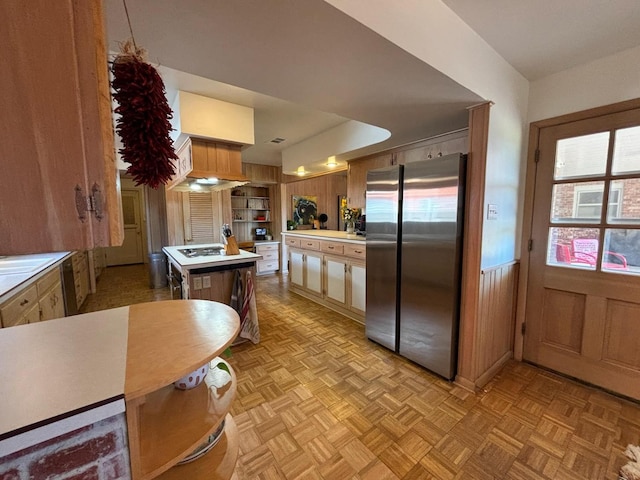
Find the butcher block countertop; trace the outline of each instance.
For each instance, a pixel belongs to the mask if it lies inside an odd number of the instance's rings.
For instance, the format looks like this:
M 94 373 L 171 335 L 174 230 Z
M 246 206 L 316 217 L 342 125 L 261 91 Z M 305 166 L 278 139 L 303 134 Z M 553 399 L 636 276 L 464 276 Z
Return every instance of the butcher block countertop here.
M 13 436 L 28 436 L 27 443 L 34 444 L 48 439 L 29 432 L 82 413 L 85 425 L 101 420 L 85 414 L 109 403 L 119 401 L 124 412 L 124 401 L 144 395 L 169 384 L 222 353 L 239 332 L 239 318 L 234 309 L 220 303 L 203 300 L 170 300 L 139 304 L 0 330 L 0 457 Z
M 289 230 L 282 232 L 282 235 L 289 235 L 299 237 L 333 240 L 337 240 L 350 243 L 362 244 L 366 242 L 366 238 L 364 236 L 353 234 L 349 234 L 343 231 L 327 230 Z

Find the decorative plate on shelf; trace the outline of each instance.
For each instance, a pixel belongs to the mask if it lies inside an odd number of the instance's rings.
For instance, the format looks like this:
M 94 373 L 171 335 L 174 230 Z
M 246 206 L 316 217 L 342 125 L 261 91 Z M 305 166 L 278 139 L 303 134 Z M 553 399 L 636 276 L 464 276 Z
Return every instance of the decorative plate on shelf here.
M 181 461 L 176 464 L 178 465 L 186 464 L 193 461 L 199 458 L 205 454 L 215 446 L 221 438 L 224 431 L 225 421 L 224 418 L 219 427 L 208 437 L 206 441 L 199 446 L 190 454 Z

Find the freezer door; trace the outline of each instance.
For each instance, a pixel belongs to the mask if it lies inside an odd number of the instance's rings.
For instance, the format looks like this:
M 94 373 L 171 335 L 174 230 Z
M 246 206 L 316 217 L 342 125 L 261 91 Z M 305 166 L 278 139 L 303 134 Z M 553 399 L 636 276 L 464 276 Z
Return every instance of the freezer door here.
M 463 189 L 464 157 L 458 154 L 421 162 L 405 164 L 402 217 L 402 244 L 400 307 L 400 325 L 399 354 L 448 379 L 454 378 L 456 367 L 461 258 L 462 218 L 464 207 Z
M 366 207 L 367 229 L 366 244 L 367 248 L 366 259 L 366 313 L 365 320 L 366 334 L 368 338 L 392 350 L 397 351 L 397 325 L 396 321 L 397 305 L 398 245 L 398 217 L 401 198 L 399 187 L 401 176 L 401 167 L 393 167 L 369 171 L 367 177 Z

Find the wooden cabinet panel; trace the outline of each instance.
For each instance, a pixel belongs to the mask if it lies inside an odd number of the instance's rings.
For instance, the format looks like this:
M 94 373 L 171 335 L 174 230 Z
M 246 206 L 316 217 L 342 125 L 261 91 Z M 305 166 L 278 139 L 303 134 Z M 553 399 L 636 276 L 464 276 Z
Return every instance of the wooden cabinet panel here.
M 242 163 L 242 172 L 252 183 L 261 184 L 276 184 L 281 182 L 281 168 L 276 166 L 246 163 Z
M 348 206 L 354 208 L 364 208 L 365 204 L 366 180 L 368 171 L 373 169 L 392 166 L 393 156 L 390 152 L 381 155 L 350 161 L 348 167 L 347 192 L 347 198 Z
M 300 244 L 301 248 L 303 248 L 306 250 L 314 250 L 319 251 L 320 249 L 320 241 L 316 240 L 308 239 L 301 239 Z
M 345 246 L 344 243 L 337 242 L 321 241 L 321 251 L 328 253 L 339 254 L 343 254 Z
M 223 175 L 226 180 L 240 180 L 245 178 L 242 173 L 241 152 L 241 146 L 203 140 L 192 138 L 192 160 L 193 168 L 191 172 L 191 176 L 198 177 L 205 177 Z
M 363 241 L 363 245 L 346 244 L 344 247 L 344 254 L 356 258 L 365 259 L 366 255 L 366 249 Z
M 60 280 L 47 290 L 43 291 L 38 290 L 39 297 L 40 317 L 40 321 L 44 321 L 52 319 L 61 318 L 65 316 L 64 305 L 64 300 L 62 286 Z
M 302 241 L 298 238 L 296 238 L 286 237 L 285 244 L 289 247 L 299 248 L 300 246 L 300 241 Z
M 0 305 L 0 315 L 2 319 L 2 324 L 4 328 L 9 327 L 24 323 L 28 323 L 23 318 L 35 306 L 38 314 L 35 318 L 35 322 L 39 320 L 38 300 L 37 288 L 35 284 L 33 284 L 13 297 L 2 305 Z
M 30 2 L 10 1 L 0 3 L 0 16 L 6 20 L 0 32 L 0 44 L 21 46 L 8 49 L 4 54 L 5 64 L 11 66 L 0 71 L 0 91 L 11 93 L 0 96 L 0 129 L 11 133 L 0 142 L 0 158 L 13 159 L 3 163 L 0 209 L 0 251 L 4 254 L 13 254 L 73 250 L 100 245 L 119 245 L 123 238 L 115 157 L 102 8 L 99 0 L 52 2 L 45 0 L 35 0 Z M 87 206 L 86 197 L 95 189 L 106 203 L 100 220 L 91 212 L 82 212 L 84 219 L 79 218 L 76 206 Z

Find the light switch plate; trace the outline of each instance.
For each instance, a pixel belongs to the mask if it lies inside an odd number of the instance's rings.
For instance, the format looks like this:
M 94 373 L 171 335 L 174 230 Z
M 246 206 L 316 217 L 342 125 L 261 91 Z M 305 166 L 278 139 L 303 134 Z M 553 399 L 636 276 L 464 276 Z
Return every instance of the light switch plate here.
M 200 277 L 195 277 L 193 281 L 193 289 L 196 290 L 201 290 L 202 288 L 202 278 Z
M 206 276 L 202 277 L 202 288 L 211 288 L 211 277 L 209 276 Z
M 498 218 L 498 209 L 497 205 L 493 204 L 488 204 L 487 213 L 487 220 L 497 220 Z

